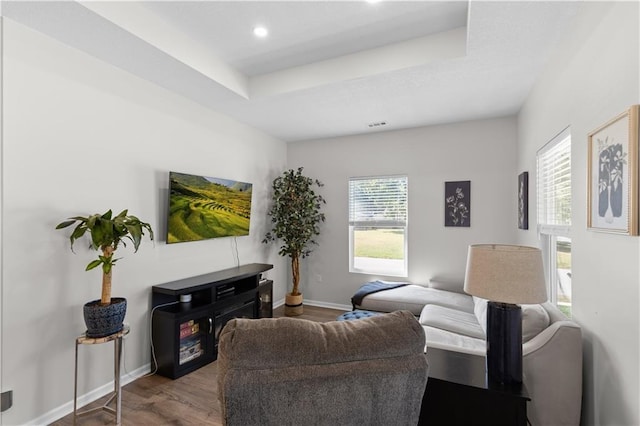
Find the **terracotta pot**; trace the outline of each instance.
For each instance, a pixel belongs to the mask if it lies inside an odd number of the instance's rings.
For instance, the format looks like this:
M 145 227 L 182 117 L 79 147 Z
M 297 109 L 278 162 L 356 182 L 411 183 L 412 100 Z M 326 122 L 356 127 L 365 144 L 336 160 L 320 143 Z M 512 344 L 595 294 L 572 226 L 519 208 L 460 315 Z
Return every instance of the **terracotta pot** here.
M 285 297 L 285 305 L 284 312 L 285 316 L 297 316 L 303 313 L 303 294 L 295 295 L 290 294 L 292 293 L 287 293 Z

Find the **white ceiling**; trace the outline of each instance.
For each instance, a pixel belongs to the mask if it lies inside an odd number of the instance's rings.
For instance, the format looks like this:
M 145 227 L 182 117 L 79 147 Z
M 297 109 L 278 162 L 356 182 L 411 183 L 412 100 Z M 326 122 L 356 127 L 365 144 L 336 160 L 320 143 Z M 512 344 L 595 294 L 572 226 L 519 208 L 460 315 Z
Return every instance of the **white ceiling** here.
M 467 25 L 467 2 L 400 2 L 372 5 L 364 1 L 340 2 L 290 2 L 191 2 L 187 5 L 176 2 L 151 2 L 143 3 L 146 7 L 194 39 L 204 41 L 215 55 L 245 75 L 253 76 L 311 63 L 415 38 Z M 250 30 L 258 24 L 268 27 L 271 31 L 268 39 L 256 39 Z
M 510 115 L 518 112 L 537 77 L 581 5 L 575 1 L 388 1 L 372 4 L 362 1 L 222 1 L 62 2 L 2 1 L 2 14 L 112 64 L 285 141 L 296 141 Z M 265 25 L 271 33 L 264 39 L 256 39 L 251 32 L 255 25 Z M 375 122 L 386 122 L 384 126 L 368 127 Z

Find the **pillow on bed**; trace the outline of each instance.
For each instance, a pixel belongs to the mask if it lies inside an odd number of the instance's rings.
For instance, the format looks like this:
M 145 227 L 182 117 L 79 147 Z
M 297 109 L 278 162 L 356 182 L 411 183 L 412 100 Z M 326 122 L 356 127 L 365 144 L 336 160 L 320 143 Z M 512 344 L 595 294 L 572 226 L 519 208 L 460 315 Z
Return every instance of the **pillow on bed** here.
M 477 319 L 486 336 L 487 326 L 487 300 L 473 295 L 474 307 L 474 313 Z
M 549 326 L 550 322 L 550 318 L 545 308 L 539 304 L 532 304 L 528 305 L 521 305 L 522 311 L 522 321 L 523 343 L 530 340 Z
M 521 305 L 522 313 L 522 325 L 523 343 L 527 342 L 537 335 L 550 325 L 550 318 L 545 308 L 539 304 L 525 304 Z M 487 326 L 486 322 L 487 316 L 487 300 L 474 296 L 473 295 L 474 305 L 474 313 L 486 336 Z

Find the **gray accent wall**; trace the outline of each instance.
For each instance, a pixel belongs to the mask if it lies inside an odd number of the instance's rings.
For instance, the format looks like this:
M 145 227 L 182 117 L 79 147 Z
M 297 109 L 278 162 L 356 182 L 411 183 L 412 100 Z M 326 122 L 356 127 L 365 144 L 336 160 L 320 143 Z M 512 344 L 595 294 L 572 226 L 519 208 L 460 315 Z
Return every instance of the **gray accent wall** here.
M 516 151 L 517 133 L 515 116 L 495 119 L 458 123 L 321 140 L 290 143 L 288 147 L 288 166 L 294 168 L 303 166 L 306 174 L 322 181 L 325 185 L 321 192 L 326 199 L 326 221 L 316 251 L 302 262 L 302 289 L 305 299 L 350 307 L 350 298 L 362 283 L 376 279 L 405 280 L 415 283 L 427 284 L 430 278 L 437 277 L 450 281 L 463 283 L 468 245 L 476 243 L 514 243 L 517 236 L 517 192 Z M 408 254 L 409 276 L 402 278 L 349 273 L 348 182 L 351 176 L 407 175 L 409 195 L 408 204 Z M 444 201 L 445 181 L 458 181 L 471 180 L 471 224 L 469 228 L 444 226 Z

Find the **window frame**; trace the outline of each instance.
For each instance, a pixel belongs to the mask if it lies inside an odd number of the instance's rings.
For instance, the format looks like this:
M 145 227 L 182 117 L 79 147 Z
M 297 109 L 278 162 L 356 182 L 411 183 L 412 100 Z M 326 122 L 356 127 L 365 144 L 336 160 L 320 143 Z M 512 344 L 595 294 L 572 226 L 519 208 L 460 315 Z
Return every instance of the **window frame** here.
M 543 258 L 543 262 L 548 289 L 548 301 L 559 307 L 558 296 L 559 280 L 557 264 L 558 253 L 557 249 L 558 237 L 565 238 L 572 244 L 571 231 L 571 207 L 572 197 L 571 190 L 572 184 L 571 165 L 572 143 L 570 127 L 567 127 L 536 152 L 536 171 L 537 175 L 536 182 L 537 210 L 537 231 Z M 568 171 L 563 175 L 569 177 L 568 202 L 569 213 L 567 217 L 569 221 L 558 220 L 554 205 L 552 214 L 546 209 L 549 203 L 543 202 L 548 198 L 543 196 L 541 187 L 545 187 L 542 182 L 548 175 L 542 176 L 541 170 L 541 158 L 568 140 Z M 547 223 L 547 219 L 551 216 L 555 216 L 551 221 L 560 223 Z M 570 312 L 572 303 L 569 303 Z
M 394 277 L 408 277 L 408 231 L 409 221 L 408 217 L 409 199 L 409 188 L 408 175 L 403 174 L 401 175 L 382 175 L 350 177 L 348 181 L 348 205 L 349 249 L 349 273 L 355 273 L 373 275 L 380 275 Z M 369 220 L 356 220 L 352 219 L 352 207 L 354 202 L 352 199 L 352 182 L 370 180 L 382 180 L 385 179 L 403 179 L 406 190 L 405 197 L 404 214 L 405 220 L 387 220 L 383 219 Z M 403 229 L 403 250 L 402 271 L 398 272 L 391 269 L 380 268 L 378 269 L 367 269 L 357 267 L 355 263 L 355 232 L 360 228 L 391 229 Z
M 557 249 L 558 237 L 563 237 L 568 239 L 571 245 L 572 242 L 571 237 L 569 232 L 565 232 L 558 230 L 554 230 L 554 232 L 541 232 L 539 235 L 545 275 L 548 285 L 548 301 L 558 306 L 558 296 L 559 278 L 557 274 Z

